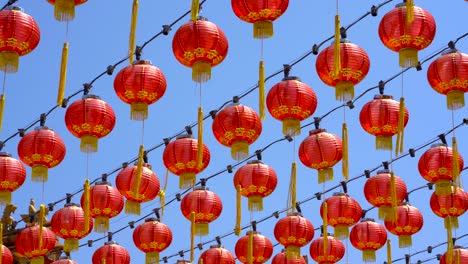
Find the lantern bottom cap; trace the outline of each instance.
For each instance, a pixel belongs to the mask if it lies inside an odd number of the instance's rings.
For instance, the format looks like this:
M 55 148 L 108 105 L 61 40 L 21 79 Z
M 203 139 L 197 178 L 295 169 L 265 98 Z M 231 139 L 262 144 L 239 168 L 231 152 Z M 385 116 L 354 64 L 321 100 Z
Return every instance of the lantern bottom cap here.
M 73 0 L 56 0 L 54 4 L 54 16 L 57 21 L 71 21 L 74 19 L 75 15 L 75 1 Z
M 403 48 L 399 50 L 399 64 L 401 68 L 407 68 L 416 67 L 418 64 L 418 50 L 413 48 Z
M 253 195 L 248 197 L 248 210 L 251 212 L 255 212 L 262 211 L 263 209 L 263 197 L 257 195 Z
M 451 110 L 457 110 L 462 108 L 466 105 L 465 104 L 464 92 L 459 90 L 452 90 L 447 93 L 446 98 L 447 104 L 447 108 Z
M 210 63 L 205 61 L 196 61 L 192 66 L 192 80 L 198 83 L 201 83 L 206 82 L 211 79 L 211 69 L 212 67 Z
M 6 73 L 15 73 L 18 71 L 19 61 L 19 54 L 15 52 L 9 51 L 2 51 L 4 52 L 0 52 L 0 70 L 5 72 Z
M 148 117 L 148 104 L 144 102 L 132 102 L 130 108 L 130 118 L 131 120 L 142 121 L 147 119 Z
M 272 21 L 264 20 L 262 21 L 258 21 L 253 23 L 253 37 L 257 39 L 264 39 L 273 37 L 274 33 L 273 27 L 273 23 Z
M 32 166 L 31 179 L 34 182 L 47 182 L 48 178 L 48 167 L 44 165 L 40 164 L 36 164 Z
M 125 203 L 125 213 L 127 214 L 140 215 L 141 211 L 141 204 L 138 202 L 132 200 L 128 200 L 128 198 Z
M 282 131 L 283 135 L 288 136 L 292 136 L 290 137 L 296 136 L 301 134 L 301 129 L 300 120 L 295 118 L 285 118 L 282 122 Z
M 249 143 L 243 140 L 238 140 L 240 141 L 235 141 L 231 146 L 231 156 L 234 160 L 238 160 L 239 161 L 244 159 L 248 157 L 249 151 Z

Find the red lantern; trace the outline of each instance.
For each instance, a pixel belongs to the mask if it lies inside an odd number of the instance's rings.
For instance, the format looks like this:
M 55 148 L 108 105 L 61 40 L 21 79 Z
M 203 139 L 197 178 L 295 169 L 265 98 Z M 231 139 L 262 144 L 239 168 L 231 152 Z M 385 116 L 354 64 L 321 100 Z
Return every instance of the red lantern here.
M 263 198 L 271 194 L 275 189 L 277 185 L 277 176 L 273 168 L 258 160 L 249 161 L 248 163 L 237 170 L 234 176 L 233 181 L 235 189 L 240 185 L 241 189 L 241 195 L 248 198 L 248 207 L 249 211 L 259 211 L 263 210 Z
M 364 194 L 367 201 L 372 205 L 379 209 L 378 215 L 380 219 L 390 220 L 394 219 L 394 212 L 392 208 L 397 206 L 404 200 L 407 195 L 407 188 L 405 183 L 399 176 L 393 175 L 394 179 L 394 183 L 392 183 L 392 175 L 393 173 L 387 170 L 377 171 L 377 175 L 370 177 L 366 182 L 364 186 Z M 393 196 L 396 199 L 393 202 Z
M 350 233 L 350 240 L 352 245 L 357 249 L 363 251 L 362 256 L 362 260 L 365 262 L 375 262 L 376 258 L 375 252 L 384 246 L 387 240 L 387 234 L 385 228 L 381 224 L 377 223 L 372 219 L 364 219 L 353 227 Z
M 165 76 L 159 68 L 151 64 L 151 62 L 147 60 L 140 60 L 131 65 L 126 67 L 119 71 L 114 80 L 114 89 L 118 97 L 124 102 L 131 105 L 130 119 L 144 121 L 148 116 L 148 106 L 159 100 L 165 93 L 167 86 Z
M 440 264 L 455 264 L 468 263 L 468 250 L 463 248 L 459 246 L 455 246 L 453 250 L 452 259 L 449 263 L 447 253 L 443 254 L 440 260 Z
M 218 245 L 214 245 L 216 246 L 210 246 L 210 248 L 202 253 L 199 259 L 198 263 L 207 264 L 235 264 L 236 262 L 234 257 L 230 251 Z
M 324 237 L 322 236 L 319 238 L 315 239 L 311 242 L 309 251 L 312 258 L 315 261 L 319 264 L 329 264 L 339 262 L 343 257 L 345 253 L 345 248 L 343 243 L 335 237 L 328 235 L 327 238 L 327 248 L 325 252 L 324 245 Z
M 123 197 L 116 188 L 112 187 L 107 181 L 96 182 L 96 185 L 90 187 L 90 199 L 89 203 L 90 209 L 90 216 L 95 219 L 94 228 L 94 232 L 105 233 L 109 230 L 109 219 L 114 217 L 118 215 L 123 209 L 124 205 L 124 201 Z M 85 198 L 83 193 L 81 200 L 81 204 L 83 208 Z
M 87 236 L 91 232 L 93 228 L 93 223 L 91 218 L 89 221 L 89 225 L 85 227 L 85 216 L 84 212 L 82 208 L 73 203 L 67 203 L 64 208 L 57 210 L 53 215 L 50 223 L 52 231 L 58 236 L 63 239 L 65 239 L 63 249 L 65 252 L 69 252 L 78 250 L 79 246 L 79 240 Z
M 354 86 L 361 82 L 365 78 L 369 71 L 370 65 L 370 60 L 366 52 L 361 47 L 346 40 L 342 40 L 340 43 L 341 70 L 336 74 L 334 64 L 335 58 L 334 51 L 335 45 L 333 44 L 321 51 L 317 57 L 316 64 L 316 70 L 320 79 L 327 85 L 330 86 L 335 87 L 335 94 L 336 100 L 343 101 L 347 101 L 354 98 Z
M 324 129 L 314 129 L 309 132 L 309 136 L 301 142 L 299 149 L 299 157 L 302 163 L 307 167 L 318 170 L 318 182 L 322 183 L 333 179 L 333 171 L 332 167 L 342 159 L 342 140 L 337 136 L 328 132 Z
M 160 252 L 161 252 L 169 247 L 172 241 L 172 233 L 168 226 L 164 224 L 153 218 L 147 218 L 144 223 L 136 227 L 133 233 L 133 239 L 135 246 L 146 254 L 146 264 L 159 263 L 159 256 Z
M 86 0 L 46 0 L 50 3 L 54 5 L 54 16 L 56 20 L 61 21 L 68 21 L 66 22 L 73 20 L 75 16 L 75 7 L 84 3 L 88 1 Z
M 287 259 L 286 254 L 283 249 L 283 251 L 279 253 L 274 256 L 271 262 L 271 264 L 306 264 L 306 261 L 303 256 L 298 257 L 300 258 L 292 259 Z
M 51 263 L 52 264 L 78 264 L 77 262 L 72 260 L 67 257 L 63 258 L 62 256 L 62 258 Z
M 353 226 L 354 224 L 358 223 L 362 216 L 362 209 L 359 203 L 355 199 L 351 198 L 348 194 L 342 193 L 336 193 L 332 196 L 324 200 L 324 203 L 327 203 L 327 221 L 328 225 L 334 227 L 334 234 L 336 238 L 342 240 L 348 238 L 349 234 L 349 227 Z M 320 214 L 323 220 L 323 203 L 320 209 Z
M 223 209 L 221 200 L 218 195 L 211 191 L 206 187 L 197 187 L 191 192 L 184 196 L 182 200 L 180 205 L 182 214 L 190 221 L 190 215 L 193 211 L 195 214 L 195 232 L 197 235 L 204 236 L 208 235 L 209 231 L 209 223 L 217 219 L 220 215 Z
M 450 49 L 430 64 L 427 71 L 427 79 L 432 88 L 437 92 L 446 96 L 448 109 L 455 110 L 464 107 L 465 103 L 464 94 L 468 91 L 468 87 L 465 82 L 468 82 L 468 55 L 458 51 L 455 49 Z
M 249 23 L 253 23 L 253 37 L 260 39 L 269 38 L 273 36 L 273 21 L 280 17 L 287 9 L 289 4 L 289 0 L 275 0 L 259 1 L 261 0 L 253 1 L 231 0 L 231 5 L 234 12 L 237 17 L 244 21 Z
M 199 83 L 208 81 L 211 77 L 211 68 L 221 63 L 226 57 L 228 50 L 228 42 L 226 37 L 222 30 L 215 24 L 200 16 L 196 21 L 190 21 L 182 25 L 175 33 L 172 44 L 172 50 L 177 60 L 183 65 L 192 68 L 192 80 Z
M 418 162 L 418 168 L 419 172 L 424 179 L 430 182 L 435 184 L 437 194 L 449 194 L 451 191 L 451 182 L 453 179 L 453 150 L 445 144 L 438 144 L 433 146 L 423 153 Z M 462 156 L 458 154 L 459 171 L 463 171 L 464 163 Z
M 122 195 L 126 197 L 125 212 L 140 215 L 140 204 L 146 202 L 153 200 L 158 194 L 160 190 L 160 182 L 156 175 L 151 169 L 151 165 L 144 163 L 142 166 L 141 177 L 139 181 L 139 186 L 136 186 L 137 182 L 138 166 L 136 165 L 126 167 L 120 171 L 116 178 L 116 187 Z M 139 193 L 135 193 L 136 190 Z
M 6 205 L 11 203 L 11 193 L 15 191 L 22 186 L 26 178 L 26 171 L 24 167 L 20 161 L 16 159 L 12 158 L 10 154 L 5 152 L 0 152 L 0 205 Z
M 249 262 L 249 236 L 252 236 L 252 245 L 251 243 L 252 251 L 252 264 L 259 264 L 267 262 L 272 255 L 273 251 L 273 246 L 270 240 L 266 237 L 259 233 L 255 231 L 248 231 L 247 234 L 238 240 L 235 245 L 235 253 L 239 261 L 245 264 Z
M 174 141 L 169 143 L 164 150 L 163 157 L 164 164 L 170 172 L 180 177 L 179 182 L 179 187 L 182 189 L 189 188 L 195 185 L 196 175 L 204 170 L 208 165 L 210 161 L 210 154 L 209 150 L 205 144 L 203 146 L 202 164 L 197 164 L 198 141 L 190 135 L 183 135 L 185 136 L 180 136 Z
M 259 115 L 251 108 L 237 103 L 233 103 L 235 104 L 229 105 L 219 112 L 216 115 L 213 121 L 212 126 L 213 133 L 218 142 L 223 145 L 231 148 L 231 155 L 233 159 L 238 160 L 245 159 L 249 153 L 249 145 L 255 142 L 262 132 L 262 125 Z
M 400 102 L 393 100 L 392 95 L 376 95 L 373 100 L 365 104 L 361 110 L 359 117 L 362 128 L 370 134 L 376 136 L 376 150 L 391 150 L 393 145 L 392 141 L 392 137 L 398 133 L 398 125 Z M 404 123 L 405 127 L 409 118 L 409 114 L 405 106 Z
M 64 159 L 66 152 L 66 148 L 64 143 L 60 136 L 50 128 L 43 126 L 41 126 L 28 133 L 23 136 L 18 144 L 17 151 L 18 149 L 18 155 L 25 164 L 32 167 L 32 181 L 46 182 L 48 178 L 48 169 L 57 166 Z
M 285 247 L 286 251 L 286 257 L 289 259 L 296 259 L 300 257 L 300 248 L 306 245 L 313 239 L 314 233 L 314 228 L 310 221 L 302 216 L 301 214 L 297 213 L 293 214 L 289 214 L 285 217 L 279 220 L 276 224 L 274 228 L 274 234 L 277 241 Z
M 53 250 L 56 244 L 55 234 L 49 229 L 45 227 L 42 227 L 42 232 L 40 230 L 40 225 L 34 225 L 23 229 L 20 231 L 16 238 L 15 245 L 16 251 L 21 255 L 29 259 L 32 264 L 37 264 L 44 263 L 44 258 L 49 252 Z M 42 237 L 40 237 L 41 233 L 42 233 Z
M 411 7 L 414 18 L 412 22 L 408 23 L 407 19 L 407 10 L 406 5 L 404 3 L 396 5 L 398 6 L 386 14 L 385 14 L 380 22 L 378 31 L 380 39 L 385 46 L 391 50 L 399 52 L 399 66 L 405 68 L 417 66 L 418 60 L 418 51 L 419 51 L 429 46 L 434 38 L 436 30 L 436 25 L 434 17 L 427 11 L 417 6 Z
M 23 12 L 23 9 L 19 7 L 10 7 L 0 12 L 0 25 L 3 25 L 0 29 L 0 70 L 1 70 L 7 73 L 12 73 L 17 72 L 19 63 L 19 57 L 28 54 L 36 48 L 40 40 L 40 31 L 37 23 L 31 16 Z
M 438 195 L 434 192 L 430 199 L 430 206 L 433 212 L 438 216 L 444 219 L 445 228 L 447 229 L 458 228 L 458 217 L 464 214 L 468 208 L 468 195 L 461 188 L 457 188 L 453 187 L 453 192 L 449 194 L 445 195 Z
M 11 252 L 8 247 L 7 247 L 2 244 L 1 247 L 1 261 L 0 263 L 5 264 L 13 264 L 13 256 Z
M 117 243 L 112 241 L 113 242 L 106 242 L 105 245 L 97 249 L 94 253 L 92 257 L 92 264 L 130 264 L 130 255 L 126 249 Z
M 98 139 L 102 138 L 109 134 L 114 128 L 116 121 L 115 113 L 111 107 L 104 101 L 100 99 L 100 97 L 93 95 L 86 95 L 81 99 L 74 102 L 67 109 L 65 115 L 65 122 L 68 130 L 76 137 L 81 138 L 80 149 L 82 152 L 89 153 L 97 152 L 98 148 Z
M 267 107 L 270 114 L 277 120 L 282 121 L 283 127 L 282 131 L 284 135 L 291 136 L 299 135 L 301 131 L 300 122 L 310 117 L 315 111 L 317 107 L 317 98 L 315 93 L 310 86 L 304 83 L 297 77 L 286 77 L 281 81 L 273 86 L 268 93 L 266 100 Z
M 392 221 L 386 219 L 384 223 L 387 230 L 391 233 L 398 236 L 399 240 L 399 248 L 410 247 L 412 244 L 412 237 L 410 237 L 420 231 L 423 225 L 423 217 L 421 213 L 417 208 L 405 203 L 402 204 L 397 207 L 397 218 Z

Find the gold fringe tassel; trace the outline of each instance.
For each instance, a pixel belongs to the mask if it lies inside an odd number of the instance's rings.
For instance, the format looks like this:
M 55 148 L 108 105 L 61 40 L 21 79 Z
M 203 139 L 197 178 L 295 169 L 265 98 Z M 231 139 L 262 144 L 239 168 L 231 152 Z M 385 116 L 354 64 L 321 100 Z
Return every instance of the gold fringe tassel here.
M 44 264 L 44 257 L 40 256 L 41 257 L 36 257 L 31 259 L 30 264 Z
M 346 225 L 340 224 L 342 225 L 336 225 L 334 228 L 334 237 L 340 240 L 343 240 L 348 238 L 349 236 L 349 227 Z
M 242 188 L 239 184 L 236 188 L 236 221 L 235 230 L 234 228 L 235 235 L 239 236 L 241 231 L 241 225 L 242 209 L 242 205 L 241 192 Z
M 140 203 L 136 201 L 130 200 L 127 199 L 125 202 L 125 212 L 126 214 L 139 215 L 141 214 L 141 205 Z
M 262 121 L 266 118 L 265 101 L 265 71 L 264 62 L 262 59 L 259 64 L 259 79 L 258 83 L 259 89 L 259 106 L 260 118 Z
M 134 62 L 135 48 L 136 31 L 138 14 L 139 4 L 139 0 L 133 0 L 132 11 L 131 18 L 131 22 L 129 40 L 129 62 L 131 66 Z
M 201 106 L 198 109 L 198 137 L 197 156 L 197 164 L 198 168 L 202 168 L 203 166 L 203 149 L 204 151 L 203 144 L 203 110 Z
M 199 0 L 192 0 L 191 11 L 191 19 L 192 21 L 196 21 L 198 17 L 200 5 L 199 4 Z
M 248 264 L 253 264 L 253 255 L 254 239 L 254 235 L 253 231 L 249 231 L 251 232 L 248 232 L 248 245 L 247 256 Z
M 83 206 L 84 216 L 84 224 L 86 229 L 84 230 L 88 231 L 90 224 L 90 183 L 89 179 L 87 179 L 85 180 L 84 189 L 84 202 Z
M 54 6 L 54 16 L 57 21 L 66 22 L 72 21 L 74 19 L 75 15 L 75 1 L 73 0 L 56 0 Z
M 340 16 L 337 14 L 335 17 L 335 25 L 334 44 L 334 72 L 335 76 L 338 76 L 341 70 L 341 64 L 340 37 Z
M 459 164 L 460 166 L 459 160 L 459 156 L 457 140 L 455 136 L 453 136 L 452 139 L 452 151 L 453 173 L 453 181 L 456 188 L 461 188 L 460 169 Z
M 391 247 L 391 243 L 390 239 L 387 239 L 387 264 L 392 264 L 392 258 Z
M 19 63 L 19 56 L 17 52 L 9 51 L 2 51 L 4 52 L 0 52 L 0 70 L 1 70 L 6 73 L 15 73 L 18 71 Z
M 65 239 L 63 247 L 63 251 L 68 252 L 77 251 L 79 248 L 79 240 L 75 238 L 67 238 L 69 239 Z
M 391 150 L 393 149 L 393 145 L 392 138 L 391 136 L 376 136 L 376 139 L 375 144 L 376 150 Z
M 198 83 L 201 83 L 206 82 L 211 79 L 211 68 L 212 68 L 211 64 L 205 61 L 196 61 L 192 66 L 192 80 Z
M 447 229 L 457 229 L 459 228 L 458 217 L 452 216 L 448 216 L 444 218 L 444 227 Z
M 156 251 L 152 251 L 154 252 L 147 252 L 145 255 L 145 264 L 150 264 L 159 263 L 160 261 L 160 253 Z
M 328 207 L 327 202 L 324 202 L 323 205 L 323 253 L 324 255 L 328 255 Z
M 406 19 L 407 25 L 411 24 L 414 20 L 414 0 L 406 0 Z
M 43 246 L 43 231 L 45 215 L 45 205 L 43 204 L 40 205 L 39 216 L 39 250 L 41 250 Z
M 69 47 L 69 43 L 65 42 L 63 46 L 62 53 L 61 63 L 60 74 L 58 91 L 57 98 L 57 105 L 61 106 L 63 102 L 65 91 L 67 73 L 68 55 Z
M 292 245 L 290 245 L 286 247 L 285 251 L 286 259 L 289 260 L 294 260 L 299 259 L 300 255 L 300 247 Z M 290 261 L 286 261 L 287 264 Z
M 400 100 L 399 109 L 398 124 L 397 131 L 398 129 L 397 135 L 395 153 L 396 156 L 400 155 L 399 154 L 404 152 L 404 132 L 405 112 L 405 101 L 404 97 L 401 97 Z
M 289 186 L 288 201 L 287 208 L 291 208 L 287 210 L 291 212 L 292 213 L 294 213 L 296 208 L 296 204 L 297 198 L 296 200 L 297 194 L 297 169 L 296 162 L 293 162 L 291 168 L 290 182 Z
M 260 20 L 262 21 L 257 21 L 253 23 L 253 37 L 256 39 L 264 39 L 273 37 L 274 34 L 273 25 L 272 21 L 264 20 Z
M 459 90 L 452 90 L 447 93 L 446 98 L 447 108 L 451 110 L 456 110 L 464 107 L 465 105 L 465 101 L 464 92 Z
M 190 188 L 194 186 L 196 182 L 196 174 L 191 172 L 185 172 L 180 175 L 179 176 L 179 188 L 181 189 L 185 189 Z
M 318 184 L 323 183 L 327 181 L 333 180 L 334 176 L 333 168 L 326 168 L 318 170 Z
M 392 207 L 391 205 L 391 210 L 387 216 L 386 215 L 386 220 L 391 220 L 389 221 L 395 222 L 397 219 L 397 215 L 398 209 L 396 193 L 396 181 L 395 176 L 393 172 L 390 173 L 391 177 L 391 201 Z
M 349 157 L 348 130 L 346 122 L 344 122 L 342 128 L 342 173 L 345 181 L 348 181 L 349 177 Z
M 130 106 L 130 118 L 131 120 L 142 121 L 146 120 L 148 117 L 148 104 L 145 102 L 132 102 Z
M 190 239 L 191 246 L 190 251 L 190 261 L 193 262 L 194 258 L 195 237 L 196 228 L 195 217 L 196 219 L 196 214 L 195 212 L 191 212 L 190 215 L 191 226 Z
M 301 134 L 301 127 L 300 120 L 299 120 L 295 118 L 288 118 L 290 117 L 286 118 L 282 121 L 282 131 L 283 135 L 288 136 L 292 136 L 290 137 L 296 136 Z
M 84 153 L 94 153 L 98 151 L 98 137 L 93 135 L 83 135 L 80 139 L 80 151 Z
M 248 197 L 248 210 L 251 212 L 256 212 L 263 211 L 263 198 L 260 196 L 255 195 Z
M 3 120 L 4 115 L 5 103 L 6 98 L 5 94 L 1 94 L 0 97 L 0 131 L 2 130 Z
M 31 180 L 34 182 L 47 182 L 48 178 L 48 167 L 44 165 L 40 164 L 36 164 L 32 166 L 31 176 Z
M 246 141 L 242 140 L 237 140 L 239 141 L 235 141 L 231 146 L 231 157 L 235 160 L 239 161 L 244 159 L 247 158 L 247 157 L 249 153 L 249 145 Z
M 400 248 L 404 248 L 411 247 L 412 245 L 412 236 L 410 235 L 400 235 L 399 238 L 399 246 Z
M 98 233 L 106 233 L 109 229 L 110 225 L 109 220 L 109 218 L 105 216 L 97 216 L 95 219 L 94 227 L 94 231 Z
M 435 181 L 435 191 L 436 195 L 448 195 L 452 193 L 452 184 L 450 180 L 442 179 Z M 454 181 L 455 183 L 455 180 Z
M 368 262 L 375 262 L 376 260 L 376 254 L 375 250 L 371 249 L 368 249 L 363 251 L 362 256 L 363 261 L 367 263 Z
M 400 67 L 404 68 L 408 68 L 417 66 L 418 60 L 418 50 L 414 48 L 409 47 L 407 48 L 403 48 L 399 50 L 399 63 Z

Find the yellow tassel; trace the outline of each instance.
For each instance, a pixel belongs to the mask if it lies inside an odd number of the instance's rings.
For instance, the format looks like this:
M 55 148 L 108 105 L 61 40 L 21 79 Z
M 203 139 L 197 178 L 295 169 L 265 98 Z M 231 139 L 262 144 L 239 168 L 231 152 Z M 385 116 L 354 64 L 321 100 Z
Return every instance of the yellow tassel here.
M 84 224 L 87 232 L 90 225 L 90 183 L 89 179 L 87 179 L 85 180 L 84 189 L 84 202 L 83 206 L 84 216 Z
M 253 37 L 256 39 L 264 39 L 273 37 L 274 33 L 273 27 L 273 23 L 270 21 L 262 20 L 264 21 L 258 21 L 253 23 Z
M 435 182 L 435 191 L 436 195 L 448 195 L 452 193 L 452 184 L 450 180 L 441 179 Z
M 6 205 L 11 203 L 11 198 L 12 196 L 10 191 L 0 191 L 0 205 Z
M 68 53 L 69 42 L 65 42 L 63 46 L 62 53 L 61 64 L 59 82 L 58 92 L 57 99 L 57 105 L 61 106 L 63 102 L 65 91 L 67 73 Z
M 287 207 L 289 212 L 294 213 L 296 208 L 296 204 L 297 182 L 297 175 L 296 162 L 293 162 L 292 164 L 291 171 L 289 189 L 288 198 L 288 202 Z
M 181 189 L 185 189 L 190 188 L 194 186 L 196 182 L 196 174 L 191 172 L 183 172 L 179 177 L 179 188 Z
M 246 141 L 240 140 L 239 141 L 235 141 L 231 146 L 231 157 L 235 160 L 239 161 L 244 159 L 247 158 L 247 157 L 249 153 L 249 145 Z
M 452 230 L 453 229 L 449 228 L 447 230 L 447 248 L 446 259 L 446 263 L 452 263 L 453 257 L 453 252 L 454 248 L 453 247 Z
M 236 188 L 236 221 L 235 230 L 234 228 L 235 235 L 239 236 L 241 231 L 241 225 L 242 209 L 242 205 L 241 192 L 242 188 L 239 184 Z
M 253 231 L 249 231 L 251 232 L 248 232 L 248 245 L 247 256 L 248 264 L 253 264 L 253 255 L 254 239 L 254 235 Z
M 465 105 L 465 101 L 464 92 L 459 90 L 452 90 L 454 91 L 449 91 L 446 96 L 447 106 L 448 109 L 452 110 L 456 110 L 464 107 Z
M 63 249 L 65 252 L 69 252 L 76 251 L 79 249 L 79 240 L 74 238 L 67 238 L 69 239 L 65 239 Z
M 405 101 L 404 97 L 401 97 L 400 100 L 399 109 L 398 124 L 397 131 L 398 129 L 397 135 L 395 153 L 396 156 L 400 155 L 399 154 L 404 152 L 404 136 L 405 108 Z
M 54 6 L 54 16 L 57 21 L 67 22 L 73 20 L 75 16 L 75 1 L 73 0 L 56 0 Z
M 341 59 L 340 40 L 340 17 L 337 13 L 337 15 L 335 15 L 335 25 L 334 44 L 334 72 L 335 76 L 338 76 L 341 70 Z
M 406 19 L 407 25 L 411 24 L 414 20 L 414 0 L 406 0 Z
M 397 209 L 398 211 L 397 206 L 398 208 L 396 193 L 396 181 L 395 176 L 393 172 L 390 173 L 391 177 L 391 200 L 392 206 L 390 214 L 385 218 L 393 222 L 397 220 Z
M 203 149 L 204 151 L 203 144 L 203 110 L 201 106 L 198 109 L 198 137 L 197 156 L 197 164 L 198 168 L 202 168 L 203 166 Z
M 380 206 L 378 209 L 378 218 L 382 220 L 393 221 L 394 217 L 393 210 L 392 206 L 388 206 L 384 205 L 385 206 Z
M 94 227 L 94 231 L 98 233 L 106 233 L 109 229 L 110 224 L 109 223 L 109 218 L 105 216 L 97 216 L 95 219 Z
M 392 136 L 376 136 L 376 142 L 375 140 L 376 146 L 376 150 L 392 150 L 393 148 Z
M 2 129 L 3 119 L 5 106 L 5 102 L 6 98 L 5 94 L 1 94 L 3 95 L 0 95 L 0 132 Z
M 39 250 L 42 249 L 43 243 L 43 231 L 45 215 L 45 205 L 43 204 L 40 205 L 39 216 Z
M 347 124 L 345 123 L 343 123 L 342 130 L 342 173 L 345 181 L 348 181 L 349 177 L 349 153 L 348 148 L 349 150 L 348 137 L 348 133 Z
M 40 256 L 42 257 L 36 257 L 31 259 L 30 264 L 44 264 L 44 257 Z
M 44 165 L 40 164 L 36 164 L 32 166 L 31 179 L 34 182 L 47 182 L 48 178 L 48 167 Z
M 299 120 L 295 118 L 285 118 L 282 122 L 282 132 L 285 136 L 289 136 L 293 137 L 301 134 L 301 127 L 300 120 Z
M 135 47 L 136 31 L 138 14 L 139 4 L 139 0 L 134 0 L 133 2 L 132 9 L 131 22 L 129 40 L 129 61 L 131 65 L 134 63 Z
M 141 204 L 138 202 L 131 200 L 126 200 L 125 205 L 125 213 L 128 214 L 136 215 L 140 215 L 141 211 Z
M 165 192 L 164 190 L 160 190 L 158 194 L 160 200 L 161 216 L 160 215 L 161 219 L 164 215 L 165 203 Z
M 98 151 L 98 139 L 96 136 L 92 135 L 83 135 L 80 139 L 80 151 L 84 153 L 94 153 Z
M 209 233 L 209 224 L 207 223 L 198 222 L 200 223 L 195 223 L 195 234 L 199 236 L 207 236 Z
M 455 252 L 456 264 L 460 264 L 461 263 L 460 260 L 460 249 L 459 249 L 455 250 Z
M 263 211 L 263 198 L 260 196 L 253 195 L 253 196 L 248 197 L 248 209 L 250 212 L 254 212 Z
M 143 170 L 144 154 L 144 146 L 140 144 L 137 163 L 136 172 L 134 176 L 135 177 L 131 183 L 131 190 L 133 193 L 133 197 L 137 199 L 139 198 L 140 194 L 140 189 L 142 174 Z
M 144 102 L 132 102 L 130 108 L 130 118 L 131 120 L 142 121 L 147 119 L 148 117 L 148 104 Z
M 145 264 L 150 264 L 159 263 L 160 261 L 160 256 L 159 252 L 155 251 L 151 252 L 147 252 L 145 255 Z
M 412 245 L 412 239 L 411 235 L 403 235 L 399 236 L 399 247 L 402 248 L 411 247 Z
M 192 80 L 198 83 L 201 83 L 206 82 L 211 79 L 211 64 L 205 61 L 196 61 L 192 66 Z
M 323 183 L 327 181 L 333 180 L 334 176 L 334 173 L 332 168 L 326 168 L 324 169 L 318 170 L 318 183 Z
M 363 261 L 367 263 L 368 262 L 374 262 L 376 261 L 376 257 L 375 250 L 364 250 L 362 254 L 362 257 Z
M 323 205 L 323 253 L 324 255 L 328 255 L 328 207 L 327 202 L 324 202 Z
M 190 239 L 191 246 L 190 253 L 190 261 L 193 262 L 194 258 L 195 237 L 196 227 L 195 227 L 196 225 L 195 220 L 196 216 L 195 212 L 191 212 L 190 215 L 191 226 Z
M 198 17 L 200 5 L 199 4 L 199 0 L 192 0 L 191 13 L 191 19 L 192 21 L 196 21 Z
M 289 260 L 299 259 L 300 255 L 300 247 L 296 246 L 293 246 L 289 245 L 291 246 L 287 246 L 285 250 L 286 259 Z M 288 262 L 287 260 L 286 262 Z
M 444 218 L 444 225 L 446 229 L 458 229 L 459 227 L 458 218 L 454 216 L 448 216 Z
M 266 116 L 265 103 L 265 71 L 264 62 L 262 59 L 259 64 L 259 79 L 258 83 L 259 89 L 259 106 L 260 118 L 262 121 L 264 120 Z
M 400 67 L 404 68 L 408 68 L 417 66 L 418 60 L 418 50 L 413 48 L 401 48 L 399 52 L 399 63 Z
M 343 240 L 348 238 L 349 236 L 349 227 L 346 225 L 336 225 L 334 228 L 334 237 L 335 237 L 340 240 Z
M 18 71 L 19 63 L 19 57 L 18 53 L 11 51 L 2 51 L 4 52 L 0 52 L 0 70 L 4 71 L 6 73 L 15 73 Z
M 392 264 L 392 259 L 391 246 L 391 242 L 389 238 L 387 241 L 387 264 Z
M 452 151 L 453 173 L 453 179 L 452 179 L 456 187 L 457 188 L 461 188 L 460 173 L 460 169 L 458 146 L 457 141 L 455 136 L 453 136 L 452 139 Z

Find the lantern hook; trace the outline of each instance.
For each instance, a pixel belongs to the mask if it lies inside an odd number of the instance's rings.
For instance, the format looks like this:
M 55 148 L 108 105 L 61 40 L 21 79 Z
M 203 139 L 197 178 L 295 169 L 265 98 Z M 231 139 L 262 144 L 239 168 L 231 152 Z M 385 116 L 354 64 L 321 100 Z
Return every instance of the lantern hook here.
M 388 161 L 384 161 L 383 163 L 382 161 L 382 164 L 385 170 L 388 170 L 389 168 L 389 162 Z
M 149 153 L 145 150 L 143 153 L 143 159 L 144 163 L 148 164 L 148 158 L 147 153 Z
M 200 183 L 202 187 L 206 187 L 206 183 L 207 179 L 205 178 L 201 178 L 200 181 Z
M 107 177 L 109 176 L 105 173 L 101 175 L 101 179 L 103 182 L 107 182 Z
M 2 150 L 5 145 L 5 142 L 4 141 L 0 141 L 0 152 Z
M 66 195 L 66 202 L 67 204 L 71 203 L 72 194 L 68 193 Z
M 159 212 L 160 208 L 155 208 L 154 210 L 153 208 L 153 213 L 154 213 L 158 221 L 160 220 L 160 213 Z
M 238 97 L 240 96 L 234 96 L 232 100 L 233 103 L 239 103 L 240 98 Z
M 253 231 L 255 232 L 256 230 L 256 226 L 257 222 L 255 221 L 253 221 L 251 222 L 252 230 Z
M 298 202 L 296 202 L 295 207 L 298 213 L 302 213 L 301 206 L 300 208 L 300 203 Z
M 111 242 L 113 237 L 113 233 L 112 232 L 108 232 L 107 239 L 108 237 L 108 242 Z
M 114 71 L 115 67 L 114 65 L 108 65 L 106 69 L 106 74 L 108 75 L 112 75 Z
M 92 87 L 92 84 L 88 83 L 84 83 L 86 84 L 83 84 L 83 94 L 84 96 L 88 95 L 89 92 Z
M 347 29 L 343 27 L 341 27 L 340 30 L 340 34 L 342 39 L 346 39 L 347 37 Z
M 443 144 L 447 145 L 447 140 L 446 142 L 445 134 L 441 134 L 439 135 L 438 136 L 438 137 L 441 141 Z
M 288 78 L 290 73 L 291 67 L 289 64 L 283 64 L 283 68 L 284 76 L 285 79 Z
M 385 83 L 382 79 L 381 82 L 380 80 L 378 84 L 379 92 L 382 96 L 384 93 Z
M 171 30 L 172 29 L 170 25 L 163 25 L 162 28 L 163 26 L 162 34 L 164 35 L 168 35 Z
M 93 240 L 88 240 L 87 243 L 88 247 L 92 247 L 93 245 Z
M 314 123 L 315 129 L 319 129 L 320 125 L 321 118 L 319 117 L 314 117 Z
M 258 160 L 262 160 L 262 150 L 256 150 L 255 153 Z
M 40 126 L 42 127 L 44 126 L 46 121 L 46 117 L 47 117 L 45 113 L 42 113 L 40 116 Z
M 215 239 L 218 245 L 221 246 L 222 245 L 221 241 L 221 237 L 219 236 L 218 235 Z
M 410 255 L 409 254 L 405 254 L 405 262 L 406 264 L 410 264 Z
M 233 172 L 233 168 L 232 165 L 228 165 L 226 169 L 227 169 L 228 173 L 232 173 Z
M 340 183 L 342 187 L 344 193 L 347 193 L 348 189 L 347 188 L 347 182 L 345 181 L 341 181 L 341 183 Z
M 135 48 L 135 57 L 138 62 L 141 58 L 143 48 L 142 47 L 137 45 Z
M 193 134 L 192 129 L 192 127 L 190 126 L 185 126 L 185 131 L 186 129 L 187 134 L 192 135 Z
M 315 56 L 316 55 L 319 53 L 318 49 L 319 51 L 319 46 L 316 44 L 314 44 L 312 48 L 312 52 Z
M 128 224 L 131 229 L 133 229 L 135 224 L 135 221 L 130 221 Z
M 377 7 L 374 5 L 371 7 L 370 14 L 375 17 L 376 16 L 378 15 L 378 7 Z

